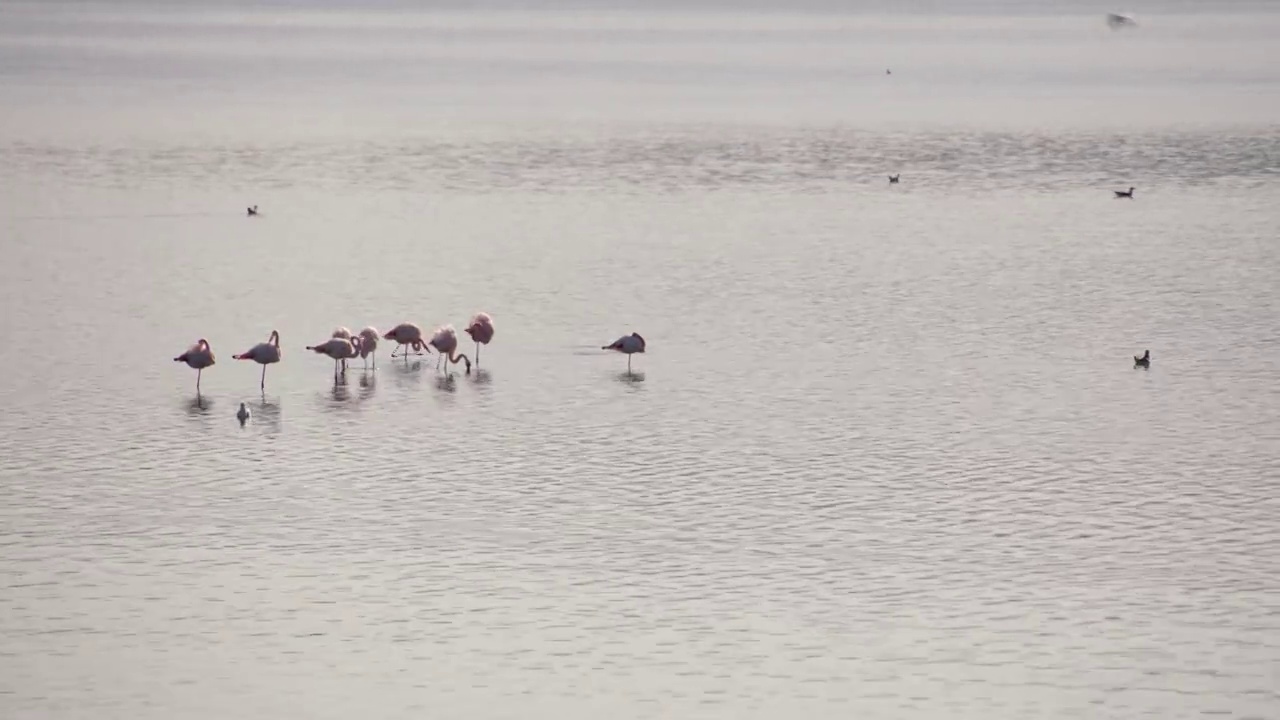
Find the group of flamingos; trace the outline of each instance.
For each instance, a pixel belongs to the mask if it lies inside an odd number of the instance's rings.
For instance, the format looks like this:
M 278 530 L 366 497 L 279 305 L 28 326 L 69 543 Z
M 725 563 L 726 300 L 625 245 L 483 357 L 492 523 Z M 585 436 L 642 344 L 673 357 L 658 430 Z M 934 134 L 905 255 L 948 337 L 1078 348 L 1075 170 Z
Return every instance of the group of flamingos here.
M 403 356 L 407 361 L 410 351 L 419 355 L 433 348 L 439 353 L 437 368 L 443 363 L 443 370 L 447 375 L 450 364 L 464 363 L 468 375 L 471 371 L 471 361 L 467 355 L 457 352 L 458 338 L 454 327 L 448 324 L 438 327 L 428 340 L 419 326 L 405 321 L 381 335 L 382 339 L 397 342 L 397 348 L 391 352 L 391 357 Z M 375 327 L 366 327 L 354 334 L 345 327 L 338 327 L 327 341 L 305 348 L 334 360 L 335 378 L 346 371 L 346 360 L 360 357 L 368 369 L 370 356 L 376 369 L 376 352 L 380 334 Z M 265 393 L 265 377 L 267 366 L 279 362 L 282 356 L 278 331 L 273 330 L 267 342 L 256 344 L 245 352 L 232 356 L 238 360 L 251 360 L 263 366 L 260 387 Z M 215 357 L 208 341 L 202 337 L 185 352 L 173 359 L 197 370 L 197 394 L 199 394 L 202 370 L 215 364 Z M 476 363 L 479 364 L 480 346 L 489 344 L 495 333 L 493 319 L 488 313 L 479 312 L 464 330 L 476 344 Z M 628 356 L 628 373 L 631 369 L 630 355 L 645 352 L 645 341 L 639 334 L 633 333 L 601 348 L 623 353 Z

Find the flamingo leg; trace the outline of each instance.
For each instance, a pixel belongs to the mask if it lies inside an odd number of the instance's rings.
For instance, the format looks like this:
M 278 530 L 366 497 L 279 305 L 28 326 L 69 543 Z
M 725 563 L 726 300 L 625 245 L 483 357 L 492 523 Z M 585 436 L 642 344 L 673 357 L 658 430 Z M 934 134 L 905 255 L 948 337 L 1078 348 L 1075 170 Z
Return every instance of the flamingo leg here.
M 265 393 L 265 374 L 267 367 L 264 363 L 261 376 L 260 389 Z
M 200 393 L 200 384 L 202 372 L 202 369 L 198 369 L 197 380 L 197 395 L 201 394 Z
M 478 341 L 475 344 L 476 364 L 479 365 L 480 359 L 480 345 Z
M 628 371 L 629 375 L 632 371 L 631 360 L 631 356 L 632 355 L 628 354 Z

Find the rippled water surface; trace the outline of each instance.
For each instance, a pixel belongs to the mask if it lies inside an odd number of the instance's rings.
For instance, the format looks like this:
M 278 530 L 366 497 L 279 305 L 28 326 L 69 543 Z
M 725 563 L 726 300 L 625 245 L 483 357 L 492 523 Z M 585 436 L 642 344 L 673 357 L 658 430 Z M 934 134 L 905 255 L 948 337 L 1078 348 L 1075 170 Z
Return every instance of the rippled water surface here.
M 580 12 L 365 9 L 97 4 L 0 5 L 0 363 L 0 716 L 8 718 L 1179 718 L 1275 718 L 1280 645 L 1280 249 L 1279 71 L 1266 61 L 1280 16 L 1241 2 L 1219 16 L 1148 2 L 1135 32 L 1110 33 L 1091 4 L 1076 16 L 1014 15 L 989 2 L 949 17 L 824 8 L 791 14 L 598 9 Z M 335 384 L 331 361 L 304 351 L 338 326 L 464 323 L 478 309 L 494 315 L 498 333 L 474 372 L 442 375 L 433 356 L 354 366 Z M 285 353 L 259 392 L 259 366 L 231 359 L 278 329 Z M 195 372 L 171 359 L 203 336 L 218 357 L 195 394 Z M 633 330 L 649 341 L 632 365 L 599 347 Z M 1129 356 L 1151 349 L 1151 368 L 1135 369 Z

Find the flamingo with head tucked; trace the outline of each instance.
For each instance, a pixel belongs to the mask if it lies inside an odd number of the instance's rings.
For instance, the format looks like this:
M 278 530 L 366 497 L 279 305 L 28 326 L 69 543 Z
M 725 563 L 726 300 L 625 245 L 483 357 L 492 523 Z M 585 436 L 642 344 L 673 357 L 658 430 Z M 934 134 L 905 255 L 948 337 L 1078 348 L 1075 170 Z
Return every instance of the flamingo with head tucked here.
M 339 374 L 340 362 L 342 367 L 342 372 L 345 372 L 345 359 L 358 356 L 359 338 L 351 339 L 336 336 L 323 343 L 313 346 L 307 346 L 306 349 L 331 357 L 335 363 L 335 379 Z
M 376 349 L 378 344 L 379 334 L 376 328 L 369 326 L 362 329 L 359 334 L 359 353 L 361 358 L 365 360 L 366 369 L 368 366 L 368 359 L 370 355 L 374 356 L 373 365 L 376 370 Z
M 215 364 L 215 357 L 206 339 L 202 338 L 195 342 L 186 352 L 174 358 L 174 362 L 184 362 L 190 367 L 197 370 L 197 394 L 200 394 L 200 382 L 203 369 Z
M 353 339 L 353 336 L 350 330 L 344 326 L 339 326 L 331 333 L 331 338 L 339 338 L 349 340 Z M 346 369 L 346 360 L 342 359 L 342 369 L 344 373 Z
M 468 327 L 463 330 L 472 338 L 476 345 L 476 366 L 480 364 L 480 344 L 488 345 L 494 336 L 495 330 L 492 317 L 484 312 L 479 312 L 472 318 Z
M 398 345 L 397 350 L 402 351 L 407 363 L 408 352 L 404 350 L 404 346 L 409 346 L 418 354 L 425 348 L 427 344 L 423 337 L 421 328 L 415 324 L 406 322 L 396 326 L 383 335 L 384 339 L 395 341 Z M 392 357 L 396 357 L 396 352 L 392 351 Z
M 457 337 L 456 332 L 452 325 L 445 325 L 436 329 L 429 344 L 436 349 L 445 360 L 444 371 L 447 375 L 449 362 L 456 364 L 460 359 L 466 364 L 466 375 L 471 373 L 471 362 L 465 354 L 456 353 L 457 343 Z
M 643 337 L 638 334 L 633 332 L 631 335 L 623 336 L 610 345 L 603 346 L 602 349 L 607 350 L 612 350 L 626 354 L 628 357 L 628 373 L 631 373 L 631 355 L 635 353 L 645 353 L 646 343 Z
M 268 341 L 254 346 L 244 353 L 232 356 L 238 360 L 251 360 L 263 365 L 260 388 L 265 392 L 265 374 L 267 365 L 280 362 L 281 352 L 278 331 L 273 330 Z

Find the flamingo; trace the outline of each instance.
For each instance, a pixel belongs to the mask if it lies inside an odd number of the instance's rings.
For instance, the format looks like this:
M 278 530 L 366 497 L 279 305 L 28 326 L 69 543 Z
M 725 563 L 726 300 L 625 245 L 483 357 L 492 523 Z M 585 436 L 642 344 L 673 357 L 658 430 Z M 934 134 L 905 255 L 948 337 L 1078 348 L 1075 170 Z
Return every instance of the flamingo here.
M 410 345 L 415 352 L 420 353 L 426 346 L 426 342 L 423 337 L 421 328 L 415 324 L 406 322 L 396 326 L 382 336 L 385 340 L 393 340 L 398 343 L 398 350 L 403 350 L 403 346 Z M 407 361 L 408 353 L 404 352 L 403 354 Z M 391 357 L 396 357 L 394 350 Z
M 203 369 L 215 364 L 215 357 L 206 339 L 200 338 L 186 352 L 174 358 L 174 362 L 184 362 L 190 367 L 197 370 L 197 396 L 200 392 L 200 382 Z
M 631 355 L 635 353 L 645 353 L 646 343 L 643 337 L 634 332 L 630 335 L 621 337 L 613 343 L 601 348 L 605 350 L 612 350 L 626 354 L 628 357 L 628 373 L 631 373 Z
M 374 369 L 376 369 L 376 348 L 378 344 L 379 334 L 377 329 L 371 326 L 362 329 L 359 334 L 359 353 L 361 358 L 365 360 L 365 365 L 367 370 L 369 356 L 374 355 Z
M 339 374 L 339 362 L 343 364 L 342 372 L 345 372 L 345 359 L 354 357 L 358 354 L 359 342 L 358 338 L 354 340 L 336 336 L 323 343 L 313 346 L 307 346 L 306 349 L 317 353 L 327 355 L 335 360 L 335 379 Z
M 251 418 L 251 412 L 245 402 L 241 402 L 236 416 L 242 426 Z
M 251 360 L 263 365 L 260 388 L 265 392 L 265 374 L 267 365 L 280 362 L 281 352 L 278 331 L 273 330 L 268 341 L 254 346 L 247 351 L 232 357 L 238 360 Z
M 335 329 L 331 335 L 331 338 L 338 338 L 350 340 L 354 337 L 353 336 L 350 330 L 344 326 L 340 326 Z M 344 373 L 346 369 L 346 360 L 342 359 L 342 369 Z
M 466 365 L 466 375 L 471 373 L 471 362 L 465 354 L 456 353 L 457 343 L 457 337 L 456 332 L 452 325 L 445 325 L 436 329 L 429 344 L 437 350 L 446 362 L 444 369 L 447 375 L 449 363 L 456 363 L 461 359 Z
M 1149 368 L 1150 362 L 1150 355 L 1149 350 L 1145 350 L 1143 356 L 1134 356 L 1134 361 L 1135 367 L 1140 367 Z
M 480 357 L 480 344 L 487 345 L 493 338 L 495 330 L 492 317 L 484 312 L 479 312 L 472 318 L 468 327 L 463 330 L 476 342 L 476 364 L 479 365 Z

